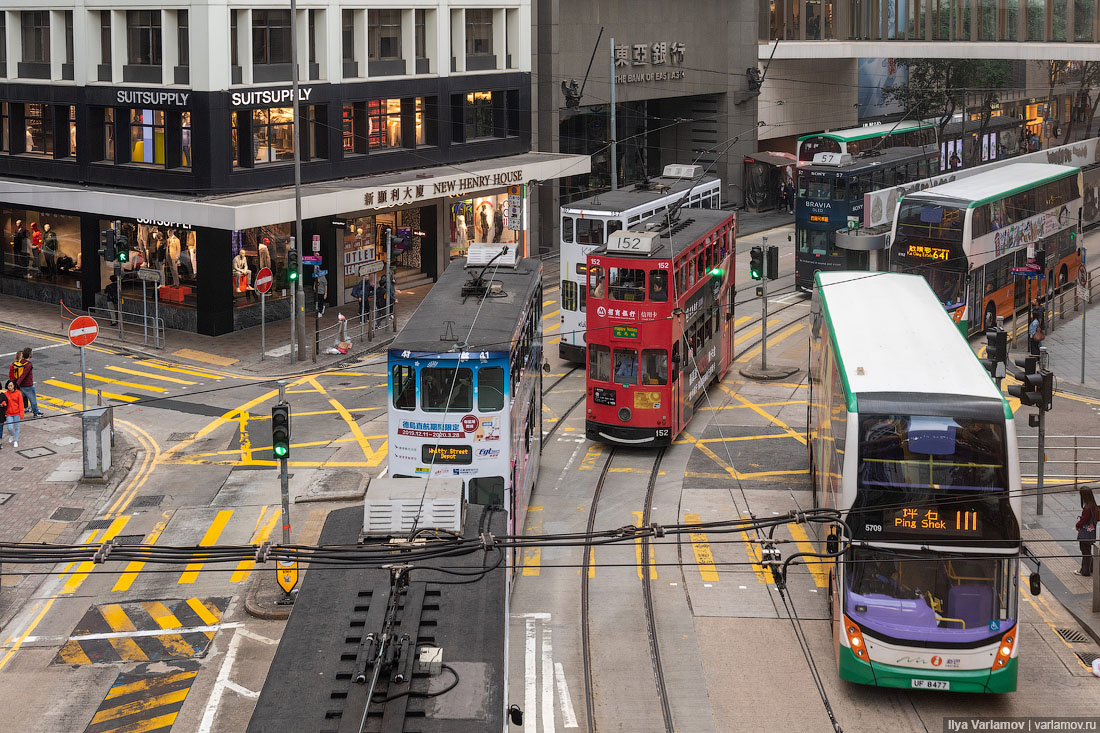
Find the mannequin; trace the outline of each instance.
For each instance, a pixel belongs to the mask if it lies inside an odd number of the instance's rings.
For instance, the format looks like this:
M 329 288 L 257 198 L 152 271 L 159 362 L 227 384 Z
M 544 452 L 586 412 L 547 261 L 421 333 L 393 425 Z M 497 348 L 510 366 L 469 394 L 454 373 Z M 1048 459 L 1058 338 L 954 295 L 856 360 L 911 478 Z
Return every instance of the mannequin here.
M 467 249 L 468 243 L 468 228 L 464 213 L 459 213 L 456 217 L 456 227 L 457 231 L 456 236 L 458 246 L 463 249 Z
M 500 211 L 499 210 L 494 212 L 493 229 L 494 233 L 492 241 L 497 243 L 501 243 L 504 229 L 504 221 Z
M 479 213 L 478 225 L 480 237 L 478 241 L 484 242 L 488 242 L 489 230 L 488 214 L 487 213 L 489 206 L 487 203 L 483 203 L 480 208 Z
M 196 234 L 194 230 L 188 230 L 186 236 L 187 248 L 190 254 L 193 275 L 197 275 L 196 241 Z
M 234 282 L 234 292 L 247 292 L 249 289 L 249 282 L 251 273 L 248 267 L 247 259 L 242 248 L 234 258 L 232 262 L 232 267 Z
M 271 268 L 271 257 L 269 248 L 270 242 L 269 238 L 264 237 L 258 248 L 258 269 Z
M 52 229 L 51 224 L 45 224 L 43 228 L 45 234 L 43 248 L 43 256 L 45 263 L 45 270 L 48 275 L 53 276 L 56 272 L 56 260 L 59 244 L 57 235 Z
M 167 264 L 172 276 L 172 283 L 173 287 L 178 287 L 180 283 L 178 268 L 178 262 L 181 250 L 180 241 L 173 231 L 167 242 L 166 254 L 167 258 Z
M 12 242 L 13 256 L 13 261 L 17 275 L 26 267 L 24 259 L 24 255 L 26 247 L 27 233 L 25 228 L 21 219 L 16 219 Z
M 39 261 L 43 243 L 43 237 L 42 233 L 39 229 L 37 222 L 31 222 L 31 233 L 28 251 L 30 262 L 29 272 L 27 276 L 30 277 L 32 272 L 37 272 L 39 269 Z

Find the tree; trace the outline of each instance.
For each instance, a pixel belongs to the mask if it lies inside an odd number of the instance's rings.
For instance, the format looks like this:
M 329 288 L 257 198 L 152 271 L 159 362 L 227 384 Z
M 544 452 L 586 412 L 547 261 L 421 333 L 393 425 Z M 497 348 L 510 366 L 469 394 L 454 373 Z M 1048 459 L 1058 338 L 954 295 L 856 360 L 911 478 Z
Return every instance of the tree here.
M 1068 70 L 1071 62 L 1059 60 L 1050 60 L 1035 62 L 1044 68 L 1049 85 L 1048 98 L 1044 123 L 1044 132 L 1049 144 L 1050 139 L 1054 137 L 1054 129 L 1057 118 L 1058 110 L 1054 97 L 1054 89 L 1060 82 L 1064 73 Z
M 1082 120 L 1086 125 L 1086 129 L 1084 139 L 1091 137 L 1093 117 L 1098 95 L 1096 87 L 1100 87 L 1100 61 L 1089 61 L 1081 63 L 1079 87 L 1077 97 L 1085 101 L 1085 111 L 1088 116 Z M 1066 127 L 1066 142 L 1072 142 L 1074 125 L 1077 121 L 1076 104 L 1075 104 Z

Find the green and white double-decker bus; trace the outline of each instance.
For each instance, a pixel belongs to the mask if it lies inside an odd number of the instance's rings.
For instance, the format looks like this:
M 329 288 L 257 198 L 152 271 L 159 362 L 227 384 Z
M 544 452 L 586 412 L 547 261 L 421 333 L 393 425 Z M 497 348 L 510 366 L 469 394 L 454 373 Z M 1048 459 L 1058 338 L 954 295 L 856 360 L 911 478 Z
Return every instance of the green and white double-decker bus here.
M 818 272 L 811 309 L 810 390 L 807 440 L 815 505 L 838 509 L 851 531 L 851 542 L 830 571 L 830 598 L 838 672 L 842 679 L 876 686 L 973 692 L 1007 692 L 1017 689 L 1018 607 L 1021 547 L 1021 489 L 1016 435 L 1011 410 L 923 277 L 896 273 Z

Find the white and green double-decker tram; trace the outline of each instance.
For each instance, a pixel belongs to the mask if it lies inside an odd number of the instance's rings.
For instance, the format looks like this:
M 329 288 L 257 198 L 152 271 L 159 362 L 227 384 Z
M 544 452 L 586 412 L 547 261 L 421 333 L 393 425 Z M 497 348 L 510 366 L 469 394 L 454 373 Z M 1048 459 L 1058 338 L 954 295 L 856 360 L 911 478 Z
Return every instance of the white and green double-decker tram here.
M 838 509 L 851 531 L 851 542 L 830 572 L 830 597 L 838 671 L 842 679 L 876 686 L 973 692 L 1006 692 L 1016 690 L 1021 506 L 1017 442 L 1011 410 L 923 277 L 902 273 L 817 273 L 812 307 L 808 444 L 815 505 Z

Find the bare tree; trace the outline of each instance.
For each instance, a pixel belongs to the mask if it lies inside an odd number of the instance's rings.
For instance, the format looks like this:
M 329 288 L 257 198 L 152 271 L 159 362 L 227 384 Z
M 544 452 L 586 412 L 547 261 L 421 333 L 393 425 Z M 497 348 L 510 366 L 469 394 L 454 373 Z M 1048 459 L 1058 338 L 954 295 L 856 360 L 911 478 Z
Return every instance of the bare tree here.
M 1086 124 L 1084 139 L 1091 137 L 1093 116 L 1100 89 L 1100 61 L 1088 61 L 1082 63 L 1078 92 L 1077 96 L 1084 99 L 1088 117 L 1082 121 Z M 1066 142 L 1073 142 L 1073 130 L 1078 118 L 1072 113 L 1066 129 Z

